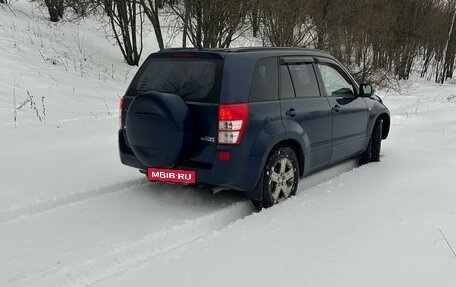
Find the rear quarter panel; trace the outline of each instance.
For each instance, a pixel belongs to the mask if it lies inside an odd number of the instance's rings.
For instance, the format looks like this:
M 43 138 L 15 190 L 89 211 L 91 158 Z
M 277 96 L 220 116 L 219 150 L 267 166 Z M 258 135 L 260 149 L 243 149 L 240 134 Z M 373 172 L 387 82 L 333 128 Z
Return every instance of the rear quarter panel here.
M 254 71 L 256 63 L 258 59 L 249 55 L 237 54 L 233 55 L 227 54 L 225 58 L 222 81 L 220 97 L 220 103 L 224 104 L 237 103 L 244 103 L 248 102 Z

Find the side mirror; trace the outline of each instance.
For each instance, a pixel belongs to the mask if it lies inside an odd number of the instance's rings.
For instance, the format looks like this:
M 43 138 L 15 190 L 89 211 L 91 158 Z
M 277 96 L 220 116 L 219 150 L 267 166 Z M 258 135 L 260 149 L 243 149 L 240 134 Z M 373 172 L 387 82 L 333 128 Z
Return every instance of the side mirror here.
M 360 87 L 360 96 L 365 97 L 369 97 L 373 95 L 374 94 L 374 90 L 371 84 L 361 84 Z

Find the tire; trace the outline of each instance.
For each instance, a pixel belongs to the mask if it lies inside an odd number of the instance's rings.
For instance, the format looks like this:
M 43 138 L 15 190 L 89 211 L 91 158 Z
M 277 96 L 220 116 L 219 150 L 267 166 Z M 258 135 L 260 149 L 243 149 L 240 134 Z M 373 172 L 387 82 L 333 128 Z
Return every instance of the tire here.
M 363 156 L 363 163 L 375 162 L 379 162 L 380 160 L 381 143 L 382 139 L 383 121 L 383 119 L 378 119 L 375 124 L 374 127 L 367 150 L 366 151 Z
M 262 195 L 261 201 L 252 201 L 256 209 L 267 208 L 288 198 L 296 194 L 296 192 L 299 180 L 299 166 L 296 154 L 290 147 L 280 147 L 271 153 L 267 161 L 257 188 Z

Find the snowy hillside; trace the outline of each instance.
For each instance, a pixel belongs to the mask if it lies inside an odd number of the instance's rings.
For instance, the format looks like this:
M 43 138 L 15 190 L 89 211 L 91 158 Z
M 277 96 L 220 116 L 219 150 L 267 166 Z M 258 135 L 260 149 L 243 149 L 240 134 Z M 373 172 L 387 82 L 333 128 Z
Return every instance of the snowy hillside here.
M 297 196 L 269 209 L 254 214 L 251 203 L 231 191 L 214 195 L 194 188 L 149 182 L 135 170 L 121 165 L 117 154 L 118 102 L 136 70 L 124 64 L 118 49 L 106 35 L 102 23 L 89 19 L 78 23 L 50 24 L 36 7 L 24 0 L 13 1 L 12 10 L 0 7 L 0 252 L 0 286 L 333 286 L 453 286 L 456 281 L 455 258 L 443 236 L 456 249 L 456 182 L 452 180 L 456 166 L 456 84 L 439 85 L 416 78 L 402 84 L 403 93 L 378 91 L 393 115 L 390 137 L 383 144 L 381 162 L 361 166 L 353 159 L 301 180 Z M 151 43 L 144 53 L 152 52 L 157 48 Z
M 57 26 L 48 22 L 40 10 L 26 1 L 17 1 L 12 4 L 12 10 L 0 7 L 0 127 L 3 139 L 1 160 L 2 164 L 1 221 L 30 209 L 35 211 L 68 201 L 68 197 L 82 197 L 85 190 L 135 179 L 136 174 L 119 166 L 116 156 L 115 135 L 118 123 L 118 102 L 135 70 L 124 64 L 116 47 L 106 38 L 100 24 L 88 20 L 80 24 L 68 23 Z M 105 166 L 113 166 L 110 171 Z M 88 165 L 95 169 L 88 170 Z

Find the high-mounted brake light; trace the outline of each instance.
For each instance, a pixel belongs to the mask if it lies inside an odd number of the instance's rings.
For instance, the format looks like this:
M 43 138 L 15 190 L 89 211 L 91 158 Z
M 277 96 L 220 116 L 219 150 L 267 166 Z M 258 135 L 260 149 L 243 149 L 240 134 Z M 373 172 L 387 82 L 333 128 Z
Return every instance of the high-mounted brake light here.
M 171 53 L 171 58 L 196 58 L 196 53 L 188 52 L 173 52 L 175 53 Z
M 239 144 L 240 142 L 247 123 L 248 113 L 248 104 L 221 104 L 219 107 L 218 137 L 218 144 Z

